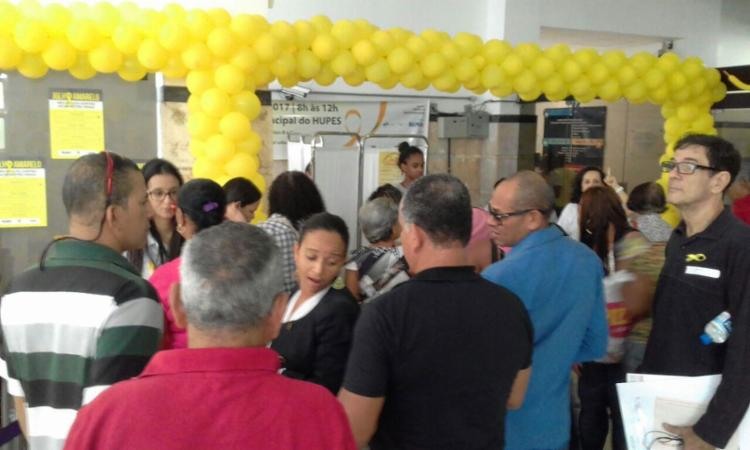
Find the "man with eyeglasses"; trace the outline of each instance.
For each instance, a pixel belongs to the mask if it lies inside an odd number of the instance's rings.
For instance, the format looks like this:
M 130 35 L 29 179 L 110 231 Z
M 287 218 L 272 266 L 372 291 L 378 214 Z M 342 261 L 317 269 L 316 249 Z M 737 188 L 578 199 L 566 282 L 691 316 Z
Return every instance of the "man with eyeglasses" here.
M 524 405 L 518 410 L 509 412 L 506 419 L 506 449 L 567 449 L 571 434 L 570 383 L 571 366 L 575 363 L 595 360 L 605 354 L 608 334 L 602 283 L 603 272 L 602 263 L 591 249 L 565 235 L 561 228 L 549 222 L 555 199 L 552 189 L 540 175 L 530 171 L 522 171 L 496 185 L 489 204 L 489 224 L 493 240 L 500 245 L 514 247 L 506 258 L 492 265 L 482 273 L 485 278 L 510 290 L 520 298 L 529 312 L 535 335 L 531 377 Z
M 669 174 L 667 200 L 678 208 L 683 220 L 673 232 L 667 245 L 665 263 L 658 282 L 653 309 L 653 327 L 640 371 L 646 373 L 691 376 L 722 374 L 722 380 L 705 413 L 692 427 L 677 427 L 665 425 L 665 429 L 681 436 L 686 450 L 724 448 L 750 405 L 750 287 L 750 228 L 734 216 L 729 208 L 724 206 L 723 196 L 739 171 L 740 155 L 732 144 L 718 137 L 705 135 L 687 135 L 675 144 L 674 159 L 661 163 L 662 171 Z M 707 323 L 725 310 L 731 314 L 731 333 L 726 342 L 703 344 L 700 338 Z
M 71 164 L 62 187 L 62 197 L 69 220 L 69 234 L 48 244 L 38 265 L 16 276 L 0 303 L 0 375 L 7 383 L 8 391 L 14 398 L 16 414 L 31 449 L 62 449 L 78 410 L 114 383 L 138 375 L 160 344 L 163 325 L 163 313 L 153 288 L 120 253 L 144 246 L 148 230 L 148 202 L 144 178 L 134 162 L 117 154 L 105 152 L 83 156 Z

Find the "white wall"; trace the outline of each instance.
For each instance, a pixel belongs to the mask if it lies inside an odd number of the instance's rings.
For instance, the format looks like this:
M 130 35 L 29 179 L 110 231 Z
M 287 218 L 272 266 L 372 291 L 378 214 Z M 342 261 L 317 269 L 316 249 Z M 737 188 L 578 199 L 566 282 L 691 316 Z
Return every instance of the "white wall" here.
M 721 11 L 721 27 L 718 47 L 717 66 L 724 66 L 750 65 L 750 1 L 746 0 L 723 0 Z

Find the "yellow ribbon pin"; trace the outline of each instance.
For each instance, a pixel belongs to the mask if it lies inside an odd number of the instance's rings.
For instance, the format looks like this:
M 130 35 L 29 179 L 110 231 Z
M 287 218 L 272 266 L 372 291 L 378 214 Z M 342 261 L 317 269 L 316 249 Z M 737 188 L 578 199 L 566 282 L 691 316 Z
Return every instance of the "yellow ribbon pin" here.
M 706 260 L 706 258 L 705 254 L 700 253 L 698 254 L 688 254 L 686 258 L 686 262 L 701 262 Z

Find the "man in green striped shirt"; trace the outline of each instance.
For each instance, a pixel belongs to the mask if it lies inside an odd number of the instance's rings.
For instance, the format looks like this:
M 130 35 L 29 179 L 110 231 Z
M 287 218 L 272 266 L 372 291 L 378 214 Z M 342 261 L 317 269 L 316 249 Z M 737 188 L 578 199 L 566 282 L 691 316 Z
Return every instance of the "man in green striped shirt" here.
M 121 255 L 122 251 L 143 248 L 148 228 L 148 203 L 145 182 L 136 164 L 111 152 L 83 156 L 73 163 L 66 176 L 63 187 L 63 199 L 69 218 L 69 235 L 50 244 L 43 254 L 39 264 L 14 278 L 7 292 L 0 301 L 0 375 L 8 382 L 8 391 L 14 397 L 18 418 L 31 449 L 62 449 L 69 430 L 80 407 L 89 402 L 113 383 L 138 375 L 159 346 L 163 325 L 163 315 L 154 290 Z

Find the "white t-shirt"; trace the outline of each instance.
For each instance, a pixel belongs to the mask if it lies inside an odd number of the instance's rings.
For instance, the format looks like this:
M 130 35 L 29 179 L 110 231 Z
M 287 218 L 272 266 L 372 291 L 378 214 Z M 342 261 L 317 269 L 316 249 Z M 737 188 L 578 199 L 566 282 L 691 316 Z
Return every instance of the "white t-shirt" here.
M 579 205 L 576 203 L 568 203 L 564 208 L 561 213 L 557 223 L 570 237 L 580 242 L 579 217 Z

